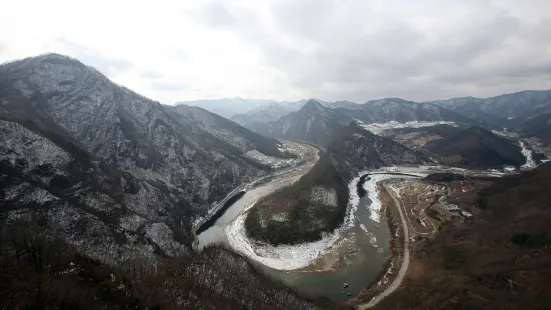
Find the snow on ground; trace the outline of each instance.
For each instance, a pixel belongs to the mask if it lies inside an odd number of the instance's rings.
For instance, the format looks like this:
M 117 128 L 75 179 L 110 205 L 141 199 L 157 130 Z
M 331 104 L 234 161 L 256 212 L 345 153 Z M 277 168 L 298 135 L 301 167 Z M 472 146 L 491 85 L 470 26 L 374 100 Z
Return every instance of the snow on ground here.
M 422 225 L 422 226 L 426 228 L 427 227 L 425 223 L 422 219 L 419 219 L 419 220 Z
M 361 176 L 370 173 L 370 179 L 365 182 L 363 187 L 367 192 L 371 203 L 369 207 L 371 219 L 376 222 L 380 222 L 381 203 L 376 185 L 380 181 L 393 178 L 413 178 L 413 176 L 386 174 L 373 174 L 377 173 L 401 173 L 415 175 L 419 177 L 424 177 L 438 169 L 437 166 L 420 166 L 418 167 L 387 167 L 359 173 L 357 177 L 350 181 L 348 187 L 350 197 L 344 223 L 331 234 L 327 234 L 320 241 L 295 245 L 274 246 L 269 244 L 253 241 L 247 237 L 244 225 L 246 217 L 246 211 L 253 207 L 254 203 L 246 207 L 242 213 L 229 225 L 224 230 L 231 247 L 238 252 L 273 269 L 280 270 L 296 270 L 310 265 L 321 255 L 330 251 L 341 241 L 345 231 L 357 224 L 354 215 L 358 207 L 360 199 L 357 193 L 357 184 Z M 465 174 L 471 174 L 475 175 L 486 174 L 482 171 L 474 171 L 464 170 Z M 360 225 L 363 230 L 367 231 L 364 226 Z M 395 192 L 391 186 L 391 188 L 398 196 L 400 192 Z M 377 243 L 375 238 L 372 242 Z M 395 234 L 398 235 L 398 229 Z
M 444 124 L 455 126 L 455 122 L 450 122 L 442 121 L 438 122 L 412 121 L 404 123 L 401 123 L 394 121 L 386 123 L 380 123 L 362 124 L 361 126 L 371 132 L 375 134 L 380 135 L 384 131 L 389 129 L 404 128 L 417 128 L 435 126 L 435 125 Z
M 250 205 L 229 225 L 224 229 L 229 243 L 233 249 L 242 254 L 273 269 L 280 270 L 293 270 L 302 268 L 311 264 L 319 257 L 333 248 L 341 238 L 344 232 L 356 224 L 354 215 L 359 204 L 360 199 L 357 193 L 357 184 L 361 176 L 370 173 L 398 172 L 402 173 L 415 174 L 421 177 L 428 175 L 430 169 L 421 169 L 418 167 L 388 167 L 370 171 L 364 171 L 349 182 L 348 187 L 350 197 L 345 218 L 344 223 L 331 234 L 325 235 L 321 240 L 314 242 L 295 245 L 286 245 L 274 246 L 269 244 L 251 240 L 247 237 L 244 224 L 247 215 L 246 211 L 253 207 L 254 203 Z M 364 187 L 368 192 L 369 198 L 372 202 L 370 208 L 371 214 L 371 218 L 379 221 L 381 205 L 378 192 L 375 184 L 379 181 L 391 178 L 408 178 L 408 176 L 384 175 L 372 175 L 370 180 L 364 182 Z M 376 243 L 376 238 L 371 242 Z
M 380 193 L 377 189 L 377 183 L 384 180 L 394 178 L 413 178 L 410 176 L 400 176 L 388 174 L 389 175 L 381 174 L 371 175 L 369 180 L 365 182 L 363 188 L 368 192 L 368 197 L 371 201 L 371 205 L 369 206 L 370 212 L 370 219 L 378 223 L 380 222 L 380 214 L 382 206 L 380 199 Z M 426 172 L 422 172 L 423 170 L 418 168 L 417 170 L 413 169 L 413 171 L 409 168 L 407 172 L 401 170 L 400 173 L 407 173 L 416 174 L 420 177 L 423 177 L 429 174 Z M 382 170 L 375 171 L 371 171 L 371 173 L 376 172 L 384 172 L 386 168 L 382 168 Z M 396 195 L 399 196 L 399 192 L 395 192 Z M 394 187 L 389 188 L 394 191 Z
M 325 253 L 333 247 L 341 237 L 342 233 L 351 227 L 355 224 L 354 215 L 360 200 L 357 191 L 356 186 L 360 178 L 360 175 L 352 180 L 349 184 L 350 199 L 348 203 L 348 208 L 343 225 L 335 230 L 332 234 L 328 234 L 319 241 L 295 245 L 284 245 L 274 246 L 269 244 L 251 240 L 247 237 L 244 224 L 247 215 L 246 211 L 253 207 L 254 203 L 250 205 L 229 225 L 224 229 L 229 243 L 233 249 L 242 254 L 271 268 L 278 270 L 293 270 L 302 268 L 309 265 L 318 258 L 321 254 Z
M 536 167 L 536 165 L 532 157 L 532 151 L 529 149 L 527 147 L 526 143 L 525 143 L 521 141 L 520 144 L 520 145 L 522 148 L 521 152 L 526 158 L 526 163 L 520 167 L 527 168 L 532 168 Z
M 269 156 L 266 155 L 262 153 L 255 149 L 246 151 L 245 156 L 254 160 L 258 162 L 269 166 L 273 168 L 281 168 L 290 166 L 295 163 L 296 159 L 285 159 Z
M 370 241 L 369 241 L 372 246 L 377 246 L 377 240 L 375 236 L 376 235 L 371 234 L 370 237 Z
M 279 270 L 293 270 L 308 266 L 321 254 L 327 249 L 334 245 L 341 235 L 337 232 L 327 236 L 321 240 L 315 242 L 296 245 L 284 245 L 275 247 L 269 244 L 253 242 L 247 237 L 244 224 L 246 217 L 246 213 L 241 213 L 231 224 L 226 227 L 225 232 L 232 248 L 242 254 L 271 268 Z
M 331 206 L 336 207 L 337 205 L 337 194 L 336 190 L 332 188 L 328 189 L 322 186 L 317 186 L 311 189 L 310 198 L 311 201 L 319 204 Z

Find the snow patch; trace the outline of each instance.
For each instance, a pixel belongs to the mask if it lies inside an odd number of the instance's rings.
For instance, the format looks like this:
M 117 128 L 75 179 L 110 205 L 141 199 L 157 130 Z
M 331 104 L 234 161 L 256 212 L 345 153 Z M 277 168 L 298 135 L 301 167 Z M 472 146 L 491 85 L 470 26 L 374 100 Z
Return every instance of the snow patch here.
M 520 167 L 524 168 L 532 168 L 536 167 L 536 164 L 532 157 L 532 152 L 527 146 L 527 144 L 521 141 L 520 144 L 521 148 L 522 148 L 521 152 L 526 158 L 526 163 Z
M 285 159 L 269 156 L 262 153 L 255 149 L 246 151 L 245 156 L 254 160 L 262 164 L 268 165 L 269 166 L 273 168 L 281 168 L 290 166 L 295 163 L 296 160 L 292 159 Z
M 332 188 L 328 189 L 324 187 L 320 186 L 318 186 L 311 189 L 310 198 L 311 201 L 319 204 L 337 207 L 337 194 L 336 190 Z
M 401 128 L 415 128 L 428 127 L 437 125 L 442 124 L 446 124 L 452 126 L 456 126 L 454 122 L 441 121 L 437 122 L 415 121 L 411 121 L 403 123 L 399 123 L 395 121 L 384 123 L 380 123 L 362 124 L 361 126 L 371 132 L 377 135 L 381 135 L 385 130 Z
M 273 269 L 280 270 L 294 270 L 302 268 L 312 264 L 317 258 L 331 250 L 341 238 L 345 231 L 354 226 L 356 222 L 354 214 L 357 210 L 360 199 L 357 192 L 357 185 L 362 175 L 374 173 L 386 173 L 395 171 L 397 167 L 387 167 L 370 171 L 364 171 L 360 173 L 348 183 L 349 197 L 346 215 L 343 224 L 332 233 L 324 235 L 322 239 L 315 242 L 293 245 L 283 245 L 275 246 L 266 243 L 254 241 L 248 238 L 246 232 L 244 223 L 247 215 L 246 211 L 253 207 L 255 203 L 247 206 L 241 214 L 229 225 L 224 230 L 230 245 L 233 249 L 242 254 Z M 381 203 L 379 199 L 379 194 L 376 188 L 376 183 L 383 180 L 391 178 L 411 178 L 415 176 L 375 174 L 370 176 L 371 179 L 365 182 L 364 187 L 368 192 L 369 198 L 372 202 L 370 207 L 371 218 L 379 223 L 380 215 Z M 413 174 L 422 177 L 428 175 L 427 171 L 416 167 L 400 167 L 400 172 L 403 173 Z M 374 245 L 377 241 L 372 237 L 371 241 Z

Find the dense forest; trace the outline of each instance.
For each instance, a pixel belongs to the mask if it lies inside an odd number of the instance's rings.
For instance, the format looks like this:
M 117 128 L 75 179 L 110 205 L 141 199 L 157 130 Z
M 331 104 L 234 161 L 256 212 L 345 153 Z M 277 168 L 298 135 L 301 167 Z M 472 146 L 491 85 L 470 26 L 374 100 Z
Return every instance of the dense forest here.
M 40 226 L 41 221 L 38 217 L 36 222 L 20 222 L 1 228 L 0 243 L 0 309 L 305 309 L 332 308 L 328 302 L 320 300 L 313 301 L 302 298 L 283 286 L 272 282 L 262 276 L 241 256 L 219 247 L 209 247 L 200 253 L 182 257 L 159 259 L 156 263 L 138 260 L 119 266 L 110 266 L 76 251 L 70 246 L 48 233 L 47 227 Z
M 341 224 L 346 213 L 346 207 L 348 199 L 348 193 L 346 184 L 333 165 L 329 154 L 325 153 L 311 170 L 293 185 L 286 187 L 259 201 L 259 207 L 251 210 L 246 218 L 245 225 L 248 235 L 253 238 L 276 245 L 281 244 L 291 244 L 315 241 L 321 239 L 323 233 L 330 233 Z M 314 199 L 310 196 L 314 187 L 335 190 L 337 205 L 329 205 Z M 283 213 L 286 217 L 285 222 L 272 217 L 274 213 Z

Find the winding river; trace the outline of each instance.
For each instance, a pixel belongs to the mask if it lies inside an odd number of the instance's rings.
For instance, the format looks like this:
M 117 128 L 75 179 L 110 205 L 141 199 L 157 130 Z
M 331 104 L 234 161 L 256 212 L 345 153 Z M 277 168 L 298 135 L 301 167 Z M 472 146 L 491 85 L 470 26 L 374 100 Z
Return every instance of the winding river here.
M 325 297 L 335 301 L 345 301 L 359 293 L 361 289 L 375 278 L 388 257 L 389 231 L 384 214 L 378 222 L 370 218 L 371 213 L 369 208 L 372 203 L 366 194 L 361 198 L 354 214 L 355 224 L 346 232 L 348 241 L 346 254 L 334 253 L 334 259 L 341 259 L 346 260 L 346 264 L 338 264 L 338 267 L 330 271 L 279 271 L 258 263 L 258 269 L 274 280 L 282 283 L 309 297 Z M 224 230 L 242 211 L 260 198 L 300 178 L 302 174 L 275 180 L 250 189 L 240 199 L 227 209 L 225 213 L 215 222 L 213 226 L 198 235 L 198 247 L 201 248 L 207 245 L 215 243 L 230 245 Z M 347 288 L 342 287 L 344 283 L 348 284 Z

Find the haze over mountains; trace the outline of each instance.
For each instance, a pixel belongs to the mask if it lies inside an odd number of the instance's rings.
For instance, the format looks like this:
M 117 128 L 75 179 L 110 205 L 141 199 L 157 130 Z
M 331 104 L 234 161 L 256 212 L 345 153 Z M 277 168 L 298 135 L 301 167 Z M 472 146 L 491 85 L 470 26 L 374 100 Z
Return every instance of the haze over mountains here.
M 487 98 L 466 97 L 426 102 L 416 102 L 395 98 L 372 100 L 362 104 L 345 101 L 328 102 L 317 99 L 303 100 L 296 102 L 269 102 L 251 99 L 251 109 L 243 113 L 238 107 L 231 117 L 232 120 L 251 130 L 266 136 L 303 140 L 324 145 L 328 140 L 335 127 L 354 121 L 368 124 L 373 123 L 424 121 L 432 122 L 439 121 L 452 122 L 461 126 L 481 126 L 491 129 L 507 129 L 518 132 L 525 137 L 535 136 L 541 139 L 549 139 L 547 132 L 551 101 L 551 90 L 549 91 L 524 91 Z M 222 107 L 228 99 L 209 101 L 205 108 L 211 107 L 213 113 L 228 113 Z M 317 102 L 318 109 L 312 109 L 310 105 L 302 110 L 306 103 Z M 192 102 L 200 106 L 201 102 Z

